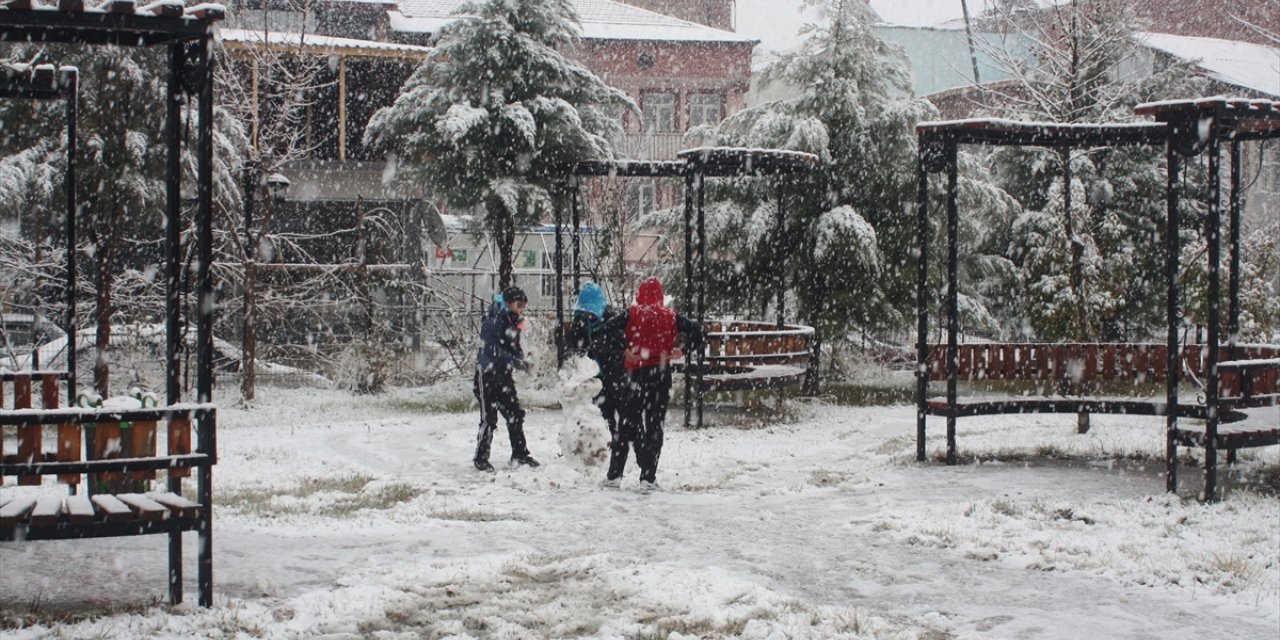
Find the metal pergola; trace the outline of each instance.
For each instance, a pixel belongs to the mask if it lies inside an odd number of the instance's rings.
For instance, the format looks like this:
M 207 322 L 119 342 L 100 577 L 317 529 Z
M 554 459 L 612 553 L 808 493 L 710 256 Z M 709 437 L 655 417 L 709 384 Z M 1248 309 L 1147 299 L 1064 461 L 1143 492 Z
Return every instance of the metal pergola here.
M 1242 171 L 1242 143 L 1280 138 L 1280 101 L 1219 98 L 1160 102 L 1140 105 L 1134 110 L 1138 115 L 1149 116 L 1169 129 L 1167 188 L 1170 229 L 1176 229 L 1178 224 L 1178 196 L 1176 187 L 1180 174 L 1180 156 L 1191 157 L 1204 153 L 1208 156 L 1209 205 L 1205 223 L 1208 275 L 1207 361 L 1205 365 L 1205 404 L 1208 411 L 1204 435 L 1205 463 L 1204 500 L 1215 500 L 1221 413 L 1219 409 L 1220 378 L 1218 345 L 1220 341 L 1221 235 L 1222 211 L 1221 192 L 1221 148 L 1225 141 L 1230 143 L 1230 190 L 1228 198 L 1228 357 L 1236 358 L 1240 325 L 1239 297 Z M 1169 411 L 1167 436 L 1167 491 L 1176 490 L 1178 430 L 1177 412 Z M 1176 280 L 1171 273 L 1168 305 L 1170 345 L 1176 343 Z M 1168 270 L 1177 272 L 1179 243 L 1176 233 L 1167 236 Z M 1168 390 L 1168 406 L 1177 406 L 1177 383 L 1171 374 Z
M 1206 395 L 1204 445 L 1206 453 L 1205 499 L 1213 500 L 1216 487 L 1220 376 L 1218 371 L 1220 226 L 1221 222 L 1219 148 L 1225 140 L 1231 143 L 1232 169 L 1230 179 L 1229 353 L 1234 353 L 1239 327 L 1239 266 L 1241 167 L 1241 142 L 1280 138 L 1280 102 L 1216 99 L 1153 103 L 1137 107 L 1136 114 L 1153 116 L 1158 122 L 1123 124 L 1078 124 L 1034 123 L 995 119 L 977 119 L 919 124 L 917 238 L 919 255 L 917 286 L 917 461 L 925 460 L 925 422 L 929 409 L 927 405 L 928 309 L 927 272 L 929 243 L 929 173 L 946 172 L 946 235 L 947 284 L 944 310 L 947 324 L 946 373 L 947 464 L 956 464 L 957 373 L 958 365 L 958 195 L 957 152 L 959 145 L 1034 146 L 1065 149 L 1132 146 L 1165 146 L 1167 167 L 1165 249 L 1167 337 L 1167 384 L 1165 409 L 1152 409 L 1166 416 L 1167 449 L 1166 489 L 1176 490 L 1177 443 L 1187 437 L 1178 429 L 1178 415 L 1200 413 L 1179 405 L 1178 329 L 1179 269 L 1179 184 L 1181 158 L 1209 153 L 1209 214 L 1206 221 L 1209 308 L 1205 389 Z M 1071 182 L 1070 162 L 1064 168 L 1064 180 Z M 1066 207 L 1070 209 L 1070 189 L 1065 189 Z M 1053 401 L 1045 401 L 1045 411 L 1053 411 Z
M 777 177 L 776 194 L 775 242 L 777 261 L 775 286 L 778 329 L 783 328 L 785 313 L 785 248 L 786 244 L 785 207 L 787 176 L 810 171 L 818 165 L 819 158 L 813 154 L 793 151 L 720 147 L 705 147 L 680 151 L 674 161 L 593 160 L 576 163 L 570 169 L 566 188 L 570 211 L 573 291 L 578 294 L 581 278 L 580 241 L 581 213 L 581 177 L 596 176 L 659 178 L 683 178 L 685 199 L 684 211 L 685 281 L 683 310 L 693 310 L 697 321 L 706 325 L 706 274 L 705 179 L 732 177 Z M 695 362 L 692 354 L 687 354 L 683 368 L 685 389 L 685 427 L 692 423 L 694 376 L 697 380 L 697 427 L 702 428 L 704 420 L 704 354 L 700 352 Z M 558 208 L 555 214 L 555 253 L 557 332 L 562 332 L 565 324 L 563 290 L 564 267 L 563 224 L 561 212 Z M 563 340 L 557 335 L 557 362 L 564 361 Z
M 11 0 L 0 11 L 0 42 L 131 47 L 165 46 L 168 52 L 165 118 L 166 169 L 165 246 L 166 312 L 166 400 L 170 408 L 182 402 L 180 358 L 181 349 L 182 203 L 181 189 L 182 109 L 184 95 L 196 95 L 197 110 L 195 244 L 196 248 L 197 404 L 213 401 L 213 316 L 216 304 L 212 287 L 213 67 L 210 59 L 215 23 L 225 17 L 222 5 L 204 4 L 187 7 L 179 0 L 162 0 L 140 7 L 132 0 L 111 0 L 97 7 L 86 7 L 82 0 L 59 0 L 55 6 L 44 6 L 37 0 Z M 73 151 L 67 173 L 68 308 L 68 395 L 75 401 L 75 354 L 74 297 L 76 275 L 73 260 L 76 238 L 75 166 Z M 212 606 L 212 518 L 208 516 L 199 537 L 198 580 L 201 606 Z M 173 532 L 169 537 L 170 601 L 181 602 L 181 532 Z M 212 503 L 211 467 L 203 466 L 197 474 L 197 498 L 209 515 Z M 199 448 L 204 451 L 216 451 L 214 428 L 201 428 Z M 70 146 L 74 148 L 75 122 L 75 95 L 71 95 L 68 108 Z M 181 491 L 181 478 L 169 477 L 170 491 Z M 215 421 L 214 412 L 208 411 L 201 420 Z

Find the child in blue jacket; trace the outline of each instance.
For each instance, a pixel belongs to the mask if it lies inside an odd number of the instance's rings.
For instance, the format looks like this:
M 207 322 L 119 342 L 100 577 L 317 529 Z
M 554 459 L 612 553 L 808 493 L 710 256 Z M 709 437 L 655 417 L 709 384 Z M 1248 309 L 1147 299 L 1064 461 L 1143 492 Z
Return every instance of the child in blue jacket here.
M 511 286 L 498 295 L 482 322 L 480 333 L 481 340 L 473 389 L 480 406 L 481 414 L 476 450 L 473 462 L 477 470 L 495 472 L 489 461 L 492 436 L 497 426 L 497 417 L 500 412 L 506 421 L 511 448 L 511 463 L 535 468 L 540 465 L 529 453 L 523 429 L 524 411 L 520 405 L 513 379 L 513 369 L 527 370 L 528 366 L 520 341 L 523 324 L 522 314 L 527 304 L 527 296 L 519 287 Z

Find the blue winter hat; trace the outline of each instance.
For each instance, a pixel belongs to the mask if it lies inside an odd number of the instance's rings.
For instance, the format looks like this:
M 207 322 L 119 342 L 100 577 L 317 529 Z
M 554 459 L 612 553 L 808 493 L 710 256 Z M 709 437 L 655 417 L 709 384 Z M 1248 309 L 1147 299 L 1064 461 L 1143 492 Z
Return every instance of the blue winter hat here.
M 596 283 L 589 281 L 582 285 L 577 301 L 574 307 L 574 311 L 585 311 L 593 314 L 598 318 L 602 318 L 607 302 L 604 290 Z

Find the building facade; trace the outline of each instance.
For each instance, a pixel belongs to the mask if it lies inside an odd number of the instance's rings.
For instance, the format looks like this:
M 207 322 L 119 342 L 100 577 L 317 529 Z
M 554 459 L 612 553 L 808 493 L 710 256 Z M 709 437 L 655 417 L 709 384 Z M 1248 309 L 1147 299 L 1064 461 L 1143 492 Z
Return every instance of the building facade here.
M 303 124 L 306 154 L 280 169 L 290 182 L 288 201 L 279 207 L 281 229 L 311 229 L 317 220 L 352 222 L 363 212 L 379 209 L 412 218 L 430 198 L 418 185 L 400 180 L 386 158 L 372 157 L 362 144 L 363 130 L 375 111 L 391 104 L 414 67 L 432 53 L 431 45 L 463 0 L 342 0 L 284 1 L 241 0 L 221 34 L 225 50 L 255 89 L 263 90 L 253 60 L 265 50 L 285 55 L 311 56 L 327 62 L 308 90 L 312 95 Z M 689 128 L 717 122 L 743 106 L 750 79 L 753 40 L 732 32 L 733 0 L 652 1 L 574 0 L 581 26 L 581 38 L 564 52 L 631 97 L 639 110 L 616 113 L 626 134 L 614 143 L 619 156 L 630 159 L 673 160 L 679 150 L 693 145 L 684 138 Z M 609 234 L 588 233 L 582 253 L 595 253 L 599 243 L 631 239 L 610 251 L 633 270 L 655 261 L 659 238 L 627 228 L 646 212 L 682 202 L 679 182 L 654 180 L 593 178 L 583 188 L 587 224 L 599 226 L 604 219 L 616 227 Z M 464 308 L 485 297 L 496 281 L 496 262 L 490 241 L 450 215 L 469 213 L 441 211 L 452 223 L 444 244 L 416 248 L 407 246 L 382 252 L 403 276 L 410 258 L 420 260 L 434 289 L 456 293 Z M 551 308 L 555 292 L 551 282 L 554 228 L 526 230 L 518 235 L 515 259 L 516 281 L 529 292 L 533 308 Z M 333 254 L 336 260 L 354 260 L 339 248 L 315 248 L 312 256 Z M 600 272 L 600 264 L 584 264 L 588 272 Z M 404 226 L 408 230 L 421 222 L 408 221 Z

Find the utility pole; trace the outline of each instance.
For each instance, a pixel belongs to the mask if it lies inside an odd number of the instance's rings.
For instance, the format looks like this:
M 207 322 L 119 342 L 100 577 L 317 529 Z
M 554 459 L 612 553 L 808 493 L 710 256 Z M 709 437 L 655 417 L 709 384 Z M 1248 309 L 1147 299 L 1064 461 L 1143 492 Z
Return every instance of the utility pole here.
M 970 55 L 975 87 L 981 87 L 981 83 L 971 22 L 969 10 L 967 6 L 967 0 L 960 0 L 962 8 L 968 47 Z

